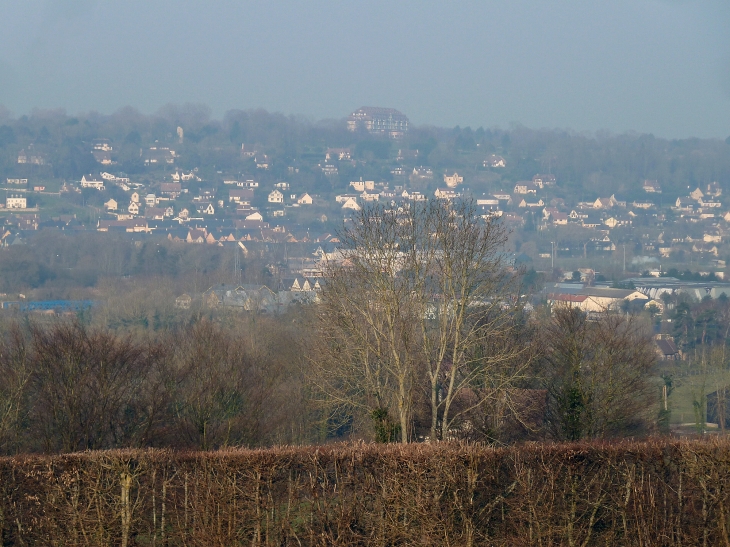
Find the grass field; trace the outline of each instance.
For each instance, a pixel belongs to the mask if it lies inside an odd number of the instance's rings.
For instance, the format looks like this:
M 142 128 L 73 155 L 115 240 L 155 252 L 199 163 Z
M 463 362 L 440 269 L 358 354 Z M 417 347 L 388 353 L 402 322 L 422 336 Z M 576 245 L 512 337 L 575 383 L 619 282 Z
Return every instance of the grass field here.
M 696 370 L 692 370 L 691 366 L 684 362 L 667 371 L 673 378 L 673 388 L 668 398 L 668 406 L 671 411 L 670 423 L 674 425 L 687 424 L 696 424 L 697 418 L 695 411 L 695 401 L 703 401 L 704 396 L 722 387 L 730 386 L 730 370 L 703 374 Z

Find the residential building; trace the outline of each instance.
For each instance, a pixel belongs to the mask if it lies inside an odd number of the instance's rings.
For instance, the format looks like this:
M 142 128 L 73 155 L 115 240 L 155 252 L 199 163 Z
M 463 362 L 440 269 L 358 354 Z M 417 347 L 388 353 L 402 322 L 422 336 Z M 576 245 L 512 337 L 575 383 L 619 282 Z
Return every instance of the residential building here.
M 149 148 L 145 153 L 145 165 L 166 164 L 173 164 L 176 158 L 176 152 L 166 147 L 159 147 L 155 146 Z
M 362 107 L 352 113 L 348 119 L 347 124 L 348 130 L 354 132 L 359 129 L 363 129 L 372 134 L 386 134 L 392 138 L 401 138 L 408 130 L 409 121 L 407 117 L 397 110 L 391 108 L 371 107 Z
M 27 200 L 25 196 L 12 194 L 6 197 L 6 209 L 27 209 Z
M 238 189 L 229 190 L 229 202 L 234 202 L 238 204 L 250 204 L 250 203 L 254 196 L 254 190 L 250 188 L 244 188 Z
M 433 170 L 429 167 L 420 166 L 418 167 L 414 167 L 412 174 L 412 177 L 419 179 L 429 179 L 433 178 Z
M 180 182 L 174 182 L 170 183 L 164 182 L 160 184 L 160 194 L 168 197 L 171 199 L 175 199 L 179 197 L 182 192 L 182 187 Z
M 483 163 L 484 168 L 485 167 L 498 168 L 502 168 L 506 167 L 506 163 L 505 159 L 501 156 L 497 155 L 490 155 Z
M 598 209 L 607 209 L 612 208 L 618 206 L 619 202 L 616 199 L 614 194 L 609 197 L 605 197 L 596 199 L 593 203 L 593 208 Z
M 549 174 L 537 174 L 533 176 L 533 181 L 539 188 L 543 188 L 545 186 L 556 186 L 556 179 L 555 175 Z
M 357 199 L 353 197 L 349 197 L 343 202 L 342 207 L 342 209 L 346 209 L 355 211 L 359 211 L 361 210 L 361 206 L 357 203 Z
M 463 177 L 459 176 L 457 172 L 453 172 L 455 173 L 452 175 L 443 174 L 443 178 L 444 182 L 448 188 L 454 188 L 459 185 L 463 183 Z
M 83 188 L 93 188 L 99 190 L 104 190 L 105 187 L 103 179 L 101 180 L 97 179 L 94 175 L 83 175 L 79 185 Z
M 650 193 L 662 193 L 661 187 L 657 180 L 648 180 L 648 179 L 644 181 L 642 188 L 645 192 Z
M 537 185 L 531 181 L 520 181 L 515 184 L 514 190 L 514 194 L 536 194 L 538 189 Z
M 648 303 L 649 297 L 636 290 L 607 288 L 587 287 L 571 293 L 567 294 L 563 292 L 552 293 L 548 295 L 548 304 L 552 306 L 564 306 L 578 308 L 586 312 L 600 312 L 619 309 L 623 302 L 630 302 L 636 300 Z
M 488 206 L 499 207 L 499 201 L 496 197 L 492 196 L 482 196 L 481 198 L 477 198 L 476 202 L 477 206 Z
M 436 188 L 438 189 L 434 192 L 434 196 L 438 199 L 451 200 L 456 198 L 461 195 L 454 190 L 449 188 Z
M 283 203 L 284 199 L 284 194 L 280 191 L 276 189 L 269 193 L 268 198 L 268 202 L 271 203 Z
M 699 186 L 688 195 L 694 200 L 699 202 L 704 196 L 704 193 L 700 190 Z
M 196 211 L 200 214 L 211 215 L 215 215 L 215 210 L 211 202 L 199 202 L 196 207 Z
M 357 192 L 362 192 L 368 190 L 374 190 L 375 185 L 374 181 L 363 181 L 362 178 L 358 181 L 351 181 L 349 185 Z

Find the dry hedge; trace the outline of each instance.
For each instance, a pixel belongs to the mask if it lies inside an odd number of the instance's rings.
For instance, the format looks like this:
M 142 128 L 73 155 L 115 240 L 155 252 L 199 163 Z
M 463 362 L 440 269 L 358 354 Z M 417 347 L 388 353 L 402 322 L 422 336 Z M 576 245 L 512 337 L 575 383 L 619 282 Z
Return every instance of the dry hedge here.
M 322 447 L 287 447 L 264 450 L 235 450 L 188 453 L 163 450 L 120 450 L 51 456 L 22 456 L 0 459 L 0 525 L 3 545 L 153 545 L 157 546 L 312 545 L 730 545 L 730 441 L 719 439 L 708 441 L 665 441 L 529 445 L 498 449 L 464 444 L 402 445 L 345 444 Z

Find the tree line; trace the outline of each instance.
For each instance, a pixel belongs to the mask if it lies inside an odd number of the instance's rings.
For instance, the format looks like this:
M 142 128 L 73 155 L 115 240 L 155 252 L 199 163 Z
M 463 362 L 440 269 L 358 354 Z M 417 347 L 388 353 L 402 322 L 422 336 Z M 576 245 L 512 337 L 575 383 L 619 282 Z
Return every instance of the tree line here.
M 145 115 L 128 106 L 108 115 L 92 113 L 72 117 L 61 110 L 41 110 L 16 118 L 0 118 L 0 176 L 28 175 L 16 162 L 19 150 L 30 147 L 45 158 L 45 165 L 33 165 L 31 173 L 35 177 L 75 179 L 100 169 L 89 150 L 94 139 L 111 139 L 114 144 L 113 158 L 118 169 L 138 178 L 165 167 L 145 166 L 140 150 L 150 146 L 171 146 L 179 153 L 176 165 L 184 169 L 199 168 L 205 176 L 214 178 L 217 170 L 234 173 L 254 170 L 253 162 L 240 156 L 241 143 L 271 157 L 270 171 L 256 175 L 268 179 L 288 180 L 308 191 L 324 192 L 335 187 L 346 188 L 349 181 L 358 177 L 392 179 L 390 168 L 400 149 L 418 150 L 417 162 L 438 170 L 457 169 L 471 179 L 472 190 L 481 182 L 497 183 L 507 188 L 517 180 L 528 180 L 536 173 L 553 173 L 559 182 L 556 194 L 572 201 L 584 190 L 587 198 L 614 193 L 628 200 L 645 198 L 641 185 L 644 179 L 660 180 L 667 201 L 686 194 L 687 185 L 703 187 L 711 181 L 730 184 L 730 140 L 708 139 L 665 140 L 652 135 L 595 133 L 589 134 L 560 130 L 534 130 L 519 126 L 507 129 L 412 127 L 405 139 L 396 143 L 364 133 L 348 133 L 344 119 L 317 122 L 262 110 L 230 110 L 220 119 L 213 119 L 208 106 L 187 104 L 165 106 L 152 115 Z M 358 163 L 354 166 L 340 161 L 343 177 L 326 178 L 317 167 L 328 147 L 350 147 Z M 503 155 L 508 164 L 504 170 L 482 169 L 482 163 L 489 154 Z M 183 127 L 185 138 L 180 144 L 176 127 Z M 289 173 L 288 166 L 302 166 L 301 171 Z
M 307 417 L 297 415 L 302 409 L 297 399 L 303 393 L 297 387 L 299 370 L 286 361 L 297 359 L 293 353 L 297 336 L 284 326 L 261 321 L 248 325 L 245 334 L 204 319 L 192 325 L 160 333 L 156 337 L 136 336 L 89 327 L 78 321 L 60 321 L 49 324 L 13 323 L 8 326 L 0 346 L 0 366 L 3 382 L 0 388 L 0 450 L 6 454 L 21 452 L 68 452 L 125 447 L 167 447 L 209 449 L 231 446 L 254 446 L 303 441 L 297 423 Z
M 651 421 L 647 412 L 657 400 L 650 381 L 656 359 L 650 329 L 637 318 L 608 312 L 590 318 L 576 308 L 557 308 L 545 314 L 532 309 L 521 273 L 504 251 L 508 232 L 497 217 L 482 218 L 473 202 L 431 200 L 400 209 L 383 204 L 359 211 L 341 235 L 342 259 L 328 263 L 322 301 L 316 308 L 318 331 L 312 357 L 315 392 L 334 420 L 370 419 L 370 427 L 379 438 L 404 442 L 421 439 L 475 438 L 483 441 L 529 436 L 537 431 L 552 438 L 575 440 L 645 432 Z
M 145 311 L 137 308 L 110 317 L 110 305 L 74 320 L 7 321 L 0 346 L 0 372 L 7 380 L 0 388 L 0 448 L 5 452 L 69 452 L 88 449 L 167 446 L 209 449 L 230 446 L 263 446 L 279 443 L 307 443 L 352 437 L 387 442 L 463 439 L 499 443 L 544 438 L 574 440 L 646 434 L 657 430 L 659 388 L 651 380 L 657 374 L 649 325 L 636 316 L 608 313 L 589 318 L 578 309 L 558 308 L 550 311 L 532 306 L 520 272 L 504 249 L 507 232 L 496 218 L 481 219 L 473 203 L 431 200 L 402 210 L 380 205 L 362 210 L 340 233 L 342 244 L 338 257 L 325 263 L 325 283 L 316 303 L 297 306 L 277 316 L 205 310 L 172 322 L 153 316 L 154 328 L 137 326 L 133 317 L 149 319 Z M 129 294 L 117 306 L 135 306 Z

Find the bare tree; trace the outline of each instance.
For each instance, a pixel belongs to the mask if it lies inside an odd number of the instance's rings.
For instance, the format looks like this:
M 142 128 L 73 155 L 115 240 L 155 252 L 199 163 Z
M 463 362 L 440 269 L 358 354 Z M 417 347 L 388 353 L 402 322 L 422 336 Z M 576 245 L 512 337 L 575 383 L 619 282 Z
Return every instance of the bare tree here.
M 48 328 L 32 324 L 33 360 L 34 364 L 33 385 L 32 423 L 46 451 L 69 451 L 143 445 L 148 441 L 153 422 L 159 417 L 161 402 L 159 384 L 153 377 L 161 356 L 160 347 L 135 342 L 131 337 L 118 337 L 106 330 L 91 330 L 77 322 L 60 322 Z
M 481 218 L 472 202 L 432 200 L 398 208 L 380 205 L 362 209 L 340 235 L 343 246 L 341 260 L 327 263 L 327 279 L 320 308 L 320 327 L 324 350 L 318 354 L 320 387 L 330 397 L 342 404 L 359 406 L 382 418 L 384 409 L 396 415 L 402 443 L 408 441 L 415 395 L 425 382 L 430 416 L 429 432 L 432 439 L 445 438 L 457 419 L 499 392 L 504 396 L 508 387 L 523 371 L 514 369 L 514 355 L 522 350 L 514 345 L 495 342 L 509 338 L 516 327 L 516 314 L 522 305 L 516 277 L 503 252 L 508 232 L 496 217 Z M 471 402 L 452 413 L 461 394 L 468 388 Z M 491 389 L 476 389 L 491 384 Z
M 417 342 L 418 334 L 414 320 L 418 315 L 420 304 L 417 283 L 423 281 L 403 274 L 405 254 L 402 249 L 413 244 L 409 239 L 407 219 L 396 212 L 380 207 L 364 209 L 355 220 L 354 226 L 341 234 L 345 249 L 344 260 L 339 262 L 330 261 L 327 266 L 327 281 L 322 297 L 319 318 L 322 345 L 314 362 L 319 372 L 316 376 L 319 386 L 337 409 L 352 407 L 363 409 L 383 424 L 391 413 L 396 416 L 401 441 L 407 443 L 418 362 Z
M 434 314 L 422 313 L 418 321 L 422 338 L 423 359 L 430 384 L 431 424 L 431 438 L 438 438 L 440 424 L 440 438 L 446 438 L 455 422 L 474 408 L 494 398 L 502 399 L 506 407 L 512 406 L 511 393 L 516 381 L 523 376 L 530 361 L 530 344 L 514 345 L 521 325 L 520 313 L 523 302 L 519 290 L 519 277 L 510 265 L 504 252 L 508 232 L 497 217 L 480 218 L 472 201 L 465 200 L 455 203 L 431 202 L 426 213 L 434 225 L 427 230 L 429 251 L 422 256 L 427 259 L 423 297 L 423 303 L 434 310 Z M 452 414 L 453 406 L 464 390 L 470 390 L 471 402 Z M 414 262 L 419 262 L 422 257 L 414 256 Z
M 27 397 L 30 378 L 32 373 L 31 346 L 24 331 L 14 322 L 0 342 L 0 374 L 2 378 L 0 385 L 0 450 L 4 453 L 11 452 L 18 439 L 20 424 L 26 418 L 27 408 L 25 401 Z
M 282 414 L 281 401 L 277 401 L 276 387 L 281 381 L 281 367 L 277 360 L 262 354 L 262 350 L 246 344 L 246 340 L 230 330 L 205 319 L 189 328 L 172 333 L 170 343 L 176 347 L 172 356 L 172 368 L 175 385 L 172 396 L 175 427 L 178 435 L 177 444 L 199 447 L 204 450 L 225 446 L 257 446 L 274 435 L 276 418 Z
M 573 308 L 561 307 L 554 310 L 553 316 L 542 336 L 543 355 L 541 365 L 544 384 L 548 392 L 547 426 L 551 435 L 560 439 L 576 440 L 584 438 L 599 438 L 632 434 L 644 425 L 647 410 L 657 402 L 658 394 L 649 381 L 651 370 L 657 360 L 650 335 L 642 327 L 635 316 L 627 316 L 606 312 L 596 319 L 590 320 L 582 311 Z

